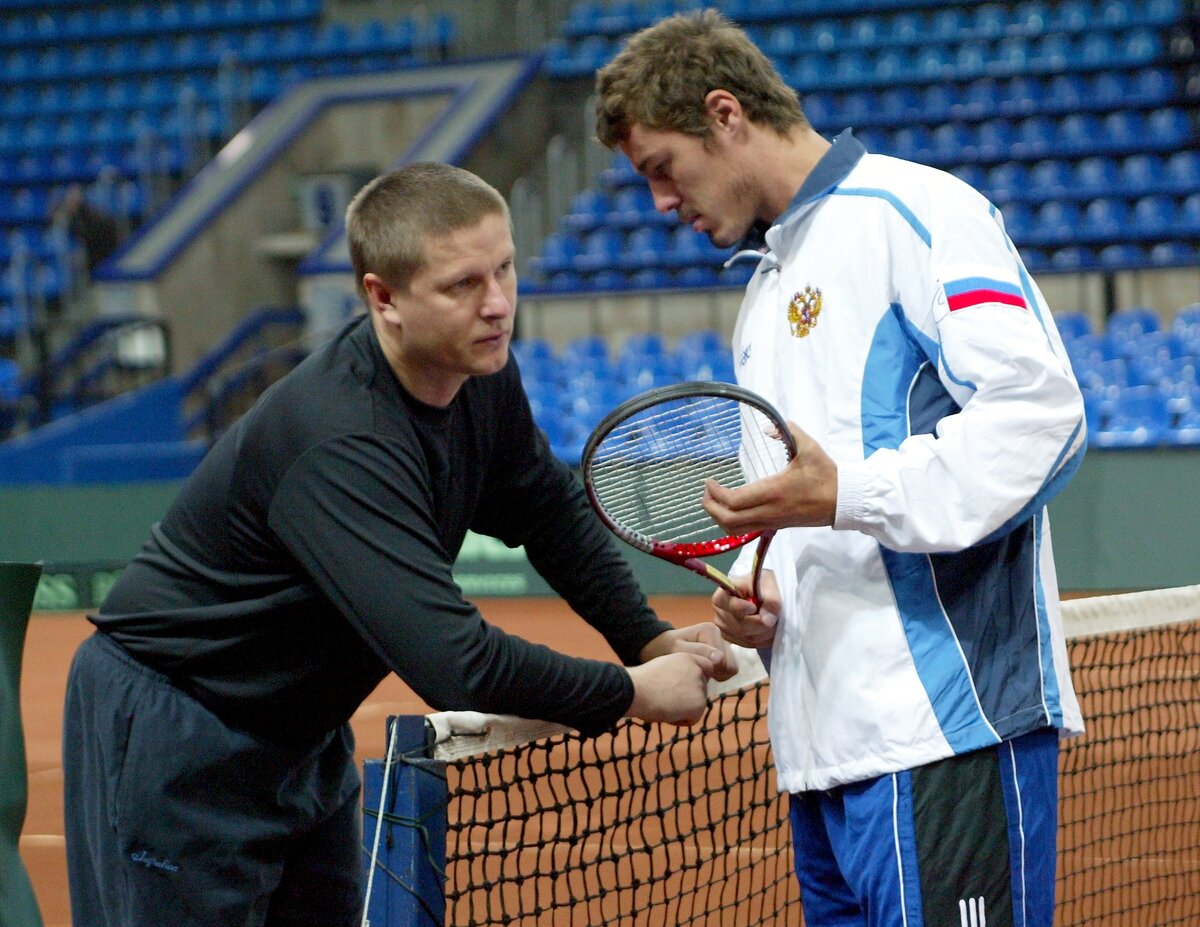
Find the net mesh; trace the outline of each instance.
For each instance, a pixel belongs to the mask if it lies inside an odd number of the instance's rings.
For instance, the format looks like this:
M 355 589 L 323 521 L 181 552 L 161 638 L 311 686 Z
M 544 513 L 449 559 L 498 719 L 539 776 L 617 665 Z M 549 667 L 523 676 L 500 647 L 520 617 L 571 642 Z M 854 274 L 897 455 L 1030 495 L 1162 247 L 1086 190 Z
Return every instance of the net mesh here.
M 751 659 L 740 674 L 723 688 L 700 725 L 684 729 L 625 720 L 611 733 L 591 739 L 545 725 L 509 724 L 498 718 L 466 725 L 489 734 L 451 737 L 438 750 L 447 765 L 449 793 L 446 875 L 448 925 L 625 925 L 800 924 L 801 912 L 791 861 L 786 802 L 777 795 L 765 720 L 767 684 Z M 1061 798 L 1057 924 L 1109 927 L 1193 927 L 1200 922 L 1200 591 L 1199 587 L 1064 602 L 1072 671 L 1089 731 L 1065 742 L 1060 761 Z M 441 729 L 452 728 L 454 715 L 443 715 Z

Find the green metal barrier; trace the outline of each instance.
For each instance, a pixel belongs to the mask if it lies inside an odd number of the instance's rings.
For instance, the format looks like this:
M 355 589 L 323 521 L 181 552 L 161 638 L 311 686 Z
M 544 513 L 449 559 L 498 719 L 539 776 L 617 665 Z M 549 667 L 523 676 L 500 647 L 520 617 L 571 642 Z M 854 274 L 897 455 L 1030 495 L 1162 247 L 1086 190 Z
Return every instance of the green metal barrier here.
M 0 927 L 42 927 L 43 923 L 28 875 L 19 853 L 18 844 L 27 811 L 28 787 L 24 737 L 20 709 L 20 685 L 23 651 L 29 617 L 41 570 L 38 564 L 0 563 L 0 900 Z

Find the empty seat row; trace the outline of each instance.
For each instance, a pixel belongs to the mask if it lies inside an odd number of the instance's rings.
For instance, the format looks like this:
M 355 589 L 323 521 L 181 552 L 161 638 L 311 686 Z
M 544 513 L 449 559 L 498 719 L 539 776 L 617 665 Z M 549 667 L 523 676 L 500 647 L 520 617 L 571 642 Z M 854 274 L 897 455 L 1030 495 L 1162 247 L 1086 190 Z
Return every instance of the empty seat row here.
M 165 3 L 79 4 L 76 8 L 51 14 L 44 5 L 3 0 L 0 8 L 32 11 L 8 16 L 0 21 L 0 47 L 32 47 L 103 41 L 130 36 L 150 37 L 173 33 L 193 34 L 213 30 L 235 30 L 270 24 L 314 20 L 322 14 L 322 0 L 169 0 Z
M 1073 273 L 1099 271 L 1138 270 L 1153 268 L 1171 268 L 1194 267 L 1200 264 L 1200 244 L 1180 241 L 1164 241 L 1150 246 L 1121 243 L 1096 247 L 1070 245 L 1059 248 L 1044 248 L 1022 247 L 1020 253 L 1029 272 Z
M 398 56 L 415 60 L 432 50 L 442 51 L 454 39 L 454 20 L 442 15 L 426 22 L 404 18 L 391 25 L 373 19 L 356 26 L 335 22 L 253 30 L 243 34 L 189 35 L 143 39 L 127 38 L 102 45 L 52 46 L 43 50 L 24 48 L 7 51 L 0 62 L 9 87 L 66 84 L 90 78 L 109 79 L 134 76 L 212 71 L 226 64 L 245 66 L 268 63 L 332 60 L 348 57 Z
M 1034 115 L 1060 115 L 1080 112 L 1160 108 L 1182 102 L 1179 77 L 1169 68 L 1153 66 L 1129 70 L 1104 70 L 1092 74 L 1068 73 L 1048 77 L 1026 76 L 1006 78 L 983 77 L 963 83 L 940 82 L 924 86 L 900 86 L 806 93 L 801 101 L 807 116 L 817 128 L 835 130 L 848 125 L 859 127 L 888 126 L 917 123 L 932 127 L 944 121 L 980 121 L 997 117 L 1018 118 Z
M 1006 229 L 1016 244 L 1035 246 L 1168 240 L 1200 240 L 1200 192 L 1185 197 L 1155 195 L 1128 200 L 1114 197 L 1102 197 L 1083 203 L 1070 200 L 1051 200 L 1032 210 L 1022 203 L 1011 203 L 1003 209 Z
M 1035 202 L 1053 199 L 1090 199 L 1098 197 L 1137 198 L 1154 195 L 1186 195 L 1200 191 L 1200 150 L 1187 149 L 1168 153 L 1152 153 L 1123 156 L 1089 156 L 1076 160 L 1046 159 L 1030 164 L 1017 161 L 1006 161 L 990 167 L 977 165 L 954 165 L 951 171 L 999 204 L 1014 202 Z
M 1061 117 L 1031 116 L 1020 119 L 996 118 L 977 123 L 949 122 L 930 128 L 920 124 L 896 128 L 870 127 L 854 131 L 869 150 L 939 166 L 948 166 L 963 163 L 993 163 L 1012 160 L 1033 161 L 1049 158 L 1080 158 L 1098 155 L 1130 155 L 1142 152 L 1173 152 L 1190 147 L 1196 137 L 1195 117 L 1187 108 L 1170 106 L 1149 111 L 1117 110 L 1106 113 L 1074 113 Z
M 1034 36 L 1049 32 L 1076 32 L 1100 26 L 1164 25 L 1179 22 L 1185 12 L 1184 0 L 1067 0 L 1057 3 L 1034 0 L 1014 5 L 990 3 L 968 5 L 935 0 L 923 4 L 876 2 L 848 4 L 841 0 L 715 0 L 710 4 L 722 9 L 730 18 L 748 25 L 793 21 L 798 18 L 812 20 L 807 37 L 815 44 L 837 42 L 869 46 L 879 44 L 918 43 L 928 36 L 952 36 L 967 33 L 981 38 L 1009 35 Z M 578 0 L 561 27 L 563 36 L 620 35 L 643 27 L 661 16 L 696 5 L 686 0 Z
M 769 37 L 760 44 L 788 83 L 802 92 L 896 84 L 973 80 L 984 76 L 1005 77 L 1141 67 L 1168 60 L 1175 50 L 1160 30 L 1145 27 L 1128 29 L 1091 29 L 1079 34 L 1056 33 L 1034 38 L 1012 37 L 994 40 L 972 39 L 960 33 L 939 38 L 927 35 L 925 42 L 911 45 L 889 45 L 873 50 L 819 46 L 797 40 L 785 44 Z M 588 76 L 609 61 L 620 47 L 620 38 L 592 34 L 579 39 L 557 39 L 547 45 L 545 69 L 553 77 Z

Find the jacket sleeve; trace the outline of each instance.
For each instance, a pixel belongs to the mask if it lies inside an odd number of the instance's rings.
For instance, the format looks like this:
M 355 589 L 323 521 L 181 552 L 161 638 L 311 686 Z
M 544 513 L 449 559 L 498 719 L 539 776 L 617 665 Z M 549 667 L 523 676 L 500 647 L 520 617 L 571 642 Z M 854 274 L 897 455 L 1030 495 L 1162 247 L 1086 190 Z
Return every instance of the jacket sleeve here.
M 402 442 L 371 435 L 347 435 L 308 450 L 288 471 L 271 506 L 270 525 L 319 589 L 390 668 L 430 705 L 441 710 L 473 710 L 559 722 L 591 734 L 608 728 L 626 712 L 633 696 L 632 683 L 624 669 L 614 664 L 568 656 L 508 634 L 486 622 L 453 582 L 450 557 L 438 539 L 430 496 L 419 453 Z
M 654 615 L 613 535 L 604 527 L 592 509 L 577 475 L 553 454 L 544 433 L 535 427 L 525 394 L 514 377 L 513 390 L 505 405 L 510 411 L 503 452 L 498 458 L 504 462 L 493 475 L 497 483 L 480 508 L 474 528 L 514 546 L 523 545 L 532 565 L 581 617 L 601 633 L 625 665 L 640 663 L 639 652 L 650 640 L 672 627 Z
M 891 259 L 907 338 L 935 373 L 949 400 L 944 414 L 926 430 L 915 428 L 896 447 L 879 447 L 860 461 L 839 461 L 836 529 L 863 531 L 890 549 L 911 552 L 952 552 L 1004 534 L 1040 510 L 1077 469 L 1087 444 L 1082 397 L 1046 303 L 1016 255 L 997 215 L 974 192 L 939 198 L 929 215 L 930 242 L 895 231 Z

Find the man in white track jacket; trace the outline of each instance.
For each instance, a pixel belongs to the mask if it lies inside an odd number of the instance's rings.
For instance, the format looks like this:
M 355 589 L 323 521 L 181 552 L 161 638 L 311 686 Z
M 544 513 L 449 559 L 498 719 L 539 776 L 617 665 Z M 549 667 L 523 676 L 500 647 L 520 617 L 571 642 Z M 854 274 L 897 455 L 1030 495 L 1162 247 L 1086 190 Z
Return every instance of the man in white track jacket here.
M 597 77 L 599 138 L 624 152 L 648 180 L 656 203 L 724 247 L 752 237 L 757 264 L 736 325 L 732 346 L 738 381 L 778 406 L 793 426 L 799 453 L 785 473 L 735 491 L 710 483 L 705 507 L 728 530 L 780 529 L 768 556 L 762 609 L 718 591 L 713 600 L 717 623 L 734 643 L 762 648 L 771 668 L 770 729 L 781 789 L 790 793 L 797 868 L 808 926 L 1052 925 L 1054 897 L 1058 736 L 1083 730 L 1068 671 L 1045 504 L 1076 471 L 1087 445 L 1082 399 L 1046 303 L 1020 260 L 997 211 L 983 196 L 946 172 L 867 152 L 849 131 L 829 142 L 810 129 L 796 98 L 742 31 L 710 12 L 674 17 L 638 34 Z

